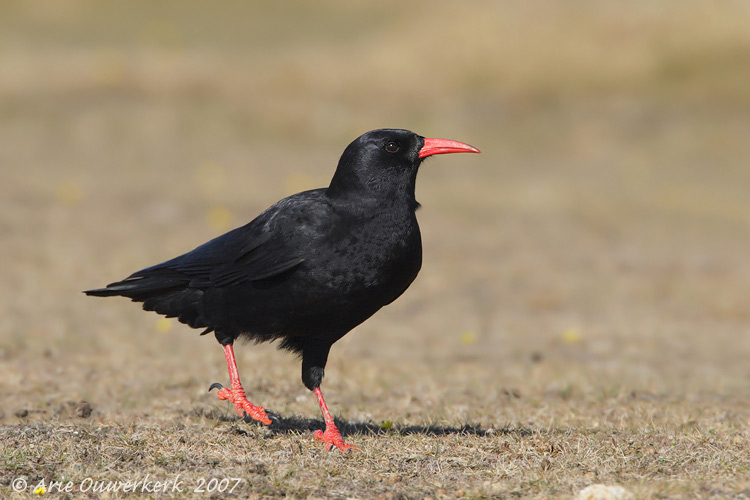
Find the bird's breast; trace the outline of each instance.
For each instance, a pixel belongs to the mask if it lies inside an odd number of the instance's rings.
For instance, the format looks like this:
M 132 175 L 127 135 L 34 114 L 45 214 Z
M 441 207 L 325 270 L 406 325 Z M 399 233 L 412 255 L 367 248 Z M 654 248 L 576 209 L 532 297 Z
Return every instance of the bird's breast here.
M 421 235 L 415 218 L 404 217 L 399 220 L 392 218 L 351 219 L 333 224 L 331 232 L 319 227 L 309 233 L 302 248 L 305 260 L 287 274 L 263 284 L 252 283 L 253 292 L 246 305 L 247 311 L 243 317 L 248 318 L 245 330 L 279 332 L 292 337 L 324 335 L 343 335 L 402 294 L 415 279 L 421 267 L 422 257 Z M 262 316 L 275 318 L 272 327 L 265 324 L 259 325 L 253 318 L 262 311 Z
M 347 230 L 340 237 L 331 239 L 328 249 L 316 257 L 324 259 L 316 268 L 320 270 L 322 275 L 316 277 L 325 288 L 338 295 L 345 295 L 349 297 L 362 297 L 372 301 L 388 303 L 402 293 L 416 277 L 421 267 L 422 259 L 421 235 L 415 217 L 411 216 L 375 218 L 367 220 L 356 220 L 349 222 Z

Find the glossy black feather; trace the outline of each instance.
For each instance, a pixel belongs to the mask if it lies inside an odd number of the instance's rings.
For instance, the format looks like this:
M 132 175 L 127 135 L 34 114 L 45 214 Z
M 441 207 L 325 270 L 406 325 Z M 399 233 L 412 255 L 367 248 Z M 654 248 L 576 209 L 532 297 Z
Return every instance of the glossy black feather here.
M 329 188 L 299 193 L 279 201 L 248 224 L 216 238 L 183 255 L 137 272 L 124 280 L 85 293 L 100 296 L 121 295 L 143 303 L 144 308 L 179 320 L 193 327 L 214 330 L 218 340 L 226 345 L 241 335 L 259 342 L 281 338 L 281 347 L 301 353 L 303 357 L 303 379 L 309 388 L 319 385 L 330 346 L 342 336 L 403 293 L 419 273 L 422 256 L 421 238 L 415 214 L 418 204 L 413 196 L 423 138 L 406 130 L 378 130 L 363 135 L 345 149 Z M 395 141 L 401 146 L 397 154 L 384 150 L 387 141 Z

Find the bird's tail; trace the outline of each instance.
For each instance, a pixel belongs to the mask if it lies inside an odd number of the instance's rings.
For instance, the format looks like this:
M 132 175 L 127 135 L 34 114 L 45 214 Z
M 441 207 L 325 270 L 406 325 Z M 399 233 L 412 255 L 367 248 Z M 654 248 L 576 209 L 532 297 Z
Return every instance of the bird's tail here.
M 185 280 L 173 279 L 142 277 L 135 278 L 131 277 L 124 280 L 107 285 L 105 288 L 101 288 L 83 291 L 86 295 L 103 297 L 114 296 L 122 296 L 130 298 L 136 301 L 142 301 L 155 295 L 179 288 L 185 287 Z
M 86 290 L 82 292 L 89 296 L 96 296 L 100 297 L 117 296 L 122 294 L 118 289 L 114 288 L 100 288 L 98 289 Z
M 211 328 L 207 322 L 203 313 L 202 299 L 204 294 L 203 290 L 187 286 L 186 280 L 177 278 L 169 279 L 162 276 L 154 277 L 131 277 L 119 282 L 113 283 L 104 288 L 83 291 L 86 295 L 102 297 L 115 296 L 122 296 L 127 297 L 136 302 L 142 302 L 144 310 L 153 311 L 168 317 L 176 317 L 181 322 L 195 328 Z

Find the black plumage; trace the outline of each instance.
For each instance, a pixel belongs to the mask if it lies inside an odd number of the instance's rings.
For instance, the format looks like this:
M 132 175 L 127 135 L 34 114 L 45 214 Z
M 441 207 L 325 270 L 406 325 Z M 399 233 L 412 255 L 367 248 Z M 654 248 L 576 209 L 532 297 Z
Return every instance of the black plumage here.
M 422 264 L 421 236 L 416 217 L 415 183 L 419 167 L 424 157 L 438 153 L 479 151 L 465 144 L 439 139 L 426 139 L 407 130 L 382 129 L 366 133 L 350 144 L 343 153 L 329 187 L 302 192 L 279 201 L 249 223 L 214 239 L 181 256 L 142 270 L 105 288 L 86 291 L 87 295 L 104 296 L 121 295 L 143 303 L 143 307 L 213 334 L 222 345 L 229 347 L 238 336 L 257 341 L 281 340 L 281 347 L 301 354 L 303 383 L 312 391 L 320 386 L 329 350 L 333 343 L 403 293 L 417 276 Z

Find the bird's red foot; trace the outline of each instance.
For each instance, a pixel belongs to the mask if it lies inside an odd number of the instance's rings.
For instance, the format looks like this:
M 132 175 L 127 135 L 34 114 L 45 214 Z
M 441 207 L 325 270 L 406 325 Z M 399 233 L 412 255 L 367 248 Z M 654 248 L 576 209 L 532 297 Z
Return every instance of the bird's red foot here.
M 317 440 L 323 441 L 328 451 L 332 451 L 334 447 L 335 447 L 342 451 L 347 451 L 352 448 L 356 449 L 356 445 L 350 445 L 344 441 L 339 431 L 335 425 L 327 425 L 326 431 L 316 430 L 313 437 Z
M 219 388 L 217 395 L 220 400 L 227 400 L 234 403 L 236 411 L 241 417 L 248 416 L 255 420 L 267 425 L 271 425 L 272 421 L 268 417 L 264 407 L 256 406 L 247 400 L 244 390 L 241 386 L 232 389 L 226 388 L 217 383 L 211 385 L 210 390 L 214 388 Z

